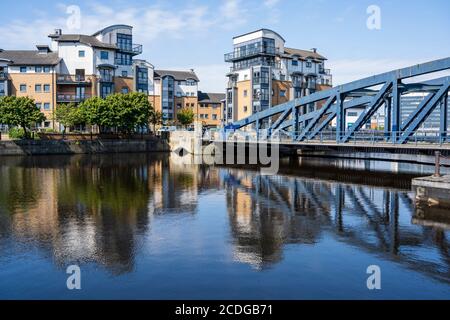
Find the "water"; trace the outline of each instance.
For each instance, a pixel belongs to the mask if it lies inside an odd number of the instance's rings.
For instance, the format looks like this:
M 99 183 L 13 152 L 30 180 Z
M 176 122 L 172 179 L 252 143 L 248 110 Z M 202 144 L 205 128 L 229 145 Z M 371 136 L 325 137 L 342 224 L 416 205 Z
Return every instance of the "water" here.
M 284 160 L 279 176 L 260 176 L 257 168 L 208 167 L 189 164 L 190 158 L 157 154 L 125 155 L 18 157 L 1 158 L 0 164 L 0 298 L 13 299 L 237 299 L 407 299 L 450 299 L 449 243 L 450 211 L 416 207 L 410 189 L 410 177 L 432 172 L 433 168 L 402 164 L 374 163 L 362 161 L 319 159 Z M 75 263 L 81 267 L 81 290 L 69 291 L 66 286 L 66 267 Z M 381 290 L 369 291 L 366 285 L 368 265 L 381 266 Z

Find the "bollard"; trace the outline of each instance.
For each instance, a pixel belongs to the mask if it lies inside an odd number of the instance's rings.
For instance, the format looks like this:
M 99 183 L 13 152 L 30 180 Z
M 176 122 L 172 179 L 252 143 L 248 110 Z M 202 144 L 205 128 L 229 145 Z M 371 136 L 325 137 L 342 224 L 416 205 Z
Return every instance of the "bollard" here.
M 441 152 L 437 151 L 435 153 L 435 172 L 434 177 L 441 177 L 440 170 L 440 153 Z

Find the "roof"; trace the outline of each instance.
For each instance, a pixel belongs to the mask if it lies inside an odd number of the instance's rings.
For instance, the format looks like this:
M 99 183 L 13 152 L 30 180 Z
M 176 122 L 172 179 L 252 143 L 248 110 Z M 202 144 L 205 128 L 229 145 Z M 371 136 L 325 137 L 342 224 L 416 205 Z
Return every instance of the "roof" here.
M 93 34 L 93 36 L 96 36 L 100 34 L 105 32 L 105 31 L 109 29 L 126 28 L 133 28 L 132 26 L 123 24 L 115 24 L 117 25 L 112 25 L 104 28 L 100 30 Z
M 194 71 L 183 71 L 163 70 L 155 70 L 155 77 L 157 78 L 161 78 L 167 76 L 171 76 L 176 80 L 181 81 L 185 80 L 190 79 L 196 80 L 198 82 L 200 81 Z
M 78 34 L 64 34 L 57 37 L 55 37 L 55 41 L 62 42 L 77 42 L 93 47 L 97 48 L 112 49 L 117 49 L 116 45 L 105 43 L 100 41 L 96 38 L 97 37 Z
M 322 60 L 327 60 L 325 57 L 316 52 L 308 50 L 305 50 L 290 48 L 285 47 L 284 49 L 285 53 L 292 56 L 296 55 L 302 58 L 310 58 Z
M 58 53 L 52 53 L 54 52 L 46 53 L 40 53 L 36 50 L 32 51 L 22 50 L 6 50 L 0 52 L 0 59 L 10 60 L 11 61 L 10 65 L 56 65 L 62 60 L 58 57 Z
M 198 102 L 201 103 L 221 103 L 221 101 L 225 99 L 226 95 L 221 93 L 206 93 L 199 91 L 198 94 Z
M 264 28 L 262 28 L 260 29 L 243 34 L 233 37 L 233 39 L 234 39 L 248 35 L 254 33 L 262 31 L 266 31 L 271 32 L 278 36 L 279 37 L 285 42 L 285 39 L 278 33 L 270 29 Z

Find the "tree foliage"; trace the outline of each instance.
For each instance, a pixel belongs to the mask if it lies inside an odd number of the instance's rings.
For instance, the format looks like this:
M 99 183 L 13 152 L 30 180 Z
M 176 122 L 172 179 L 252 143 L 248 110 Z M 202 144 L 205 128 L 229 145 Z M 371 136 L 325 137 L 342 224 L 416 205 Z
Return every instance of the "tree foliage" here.
M 82 109 L 78 108 L 75 104 L 71 103 L 67 104 L 61 104 L 57 106 L 55 113 L 55 120 L 64 126 L 63 134 L 67 130 L 65 129 L 76 125 L 80 125 L 86 123 L 86 119 L 85 114 Z
M 191 124 L 194 120 L 194 115 L 195 117 L 193 110 L 189 108 L 182 108 L 177 114 L 177 118 L 180 123 L 181 124 L 185 126 Z
M 99 127 L 116 128 L 120 131 L 128 134 L 138 127 L 143 127 L 148 125 L 152 109 L 146 94 L 142 93 L 132 92 L 133 93 L 121 94 L 117 94 L 109 95 L 104 99 L 97 97 L 90 98 L 80 104 L 80 112 L 83 116 L 87 124 L 98 125 Z
M 153 131 L 155 131 L 157 125 L 161 125 L 163 122 L 163 116 L 162 112 L 152 109 L 150 113 L 150 116 L 149 123 L 153 125 Z
M 26 97 L 5 96 L 0 99 L 0 123 L 12 126 L 19 126 L 23 128 L 26 137 L 30 137 L 29 136 L 30 127 L 34 124 L 40 123 L 46 120 L 45 115 L 37 108 L 33 99 Z

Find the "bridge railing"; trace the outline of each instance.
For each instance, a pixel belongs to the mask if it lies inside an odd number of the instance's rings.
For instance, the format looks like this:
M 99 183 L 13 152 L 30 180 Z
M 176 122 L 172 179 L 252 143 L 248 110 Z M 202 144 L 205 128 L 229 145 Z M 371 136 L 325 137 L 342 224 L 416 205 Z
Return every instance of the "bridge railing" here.
M 338 138 L 336 130 L 323 131 L 313 136 L 307 133 L 306 136 L 301 142 L 296 140 L 300 132 L 282 130 L 278 130 L 272 133 L 268 139 L 267 130 L 230 130 L 226 131 L 205 132 L 202 139 L 213 141 L 262 142 L 266 141 L 284 143 L 340 143 L 338 141 L 347 134 L 347 132 L 341 132 Z M 350 140 L 344 144 L 400 144 L 398 141 L 402 133 L 398 132 L 374 130 L 364 130 L 355 132 L 351 135 Z M 422 130 L 415 132 L 409 139 L 409 144 L 421 145 L 432 144 L 436 144 L 441 145 L 446 144 L 450 144 L 450 131 Z

